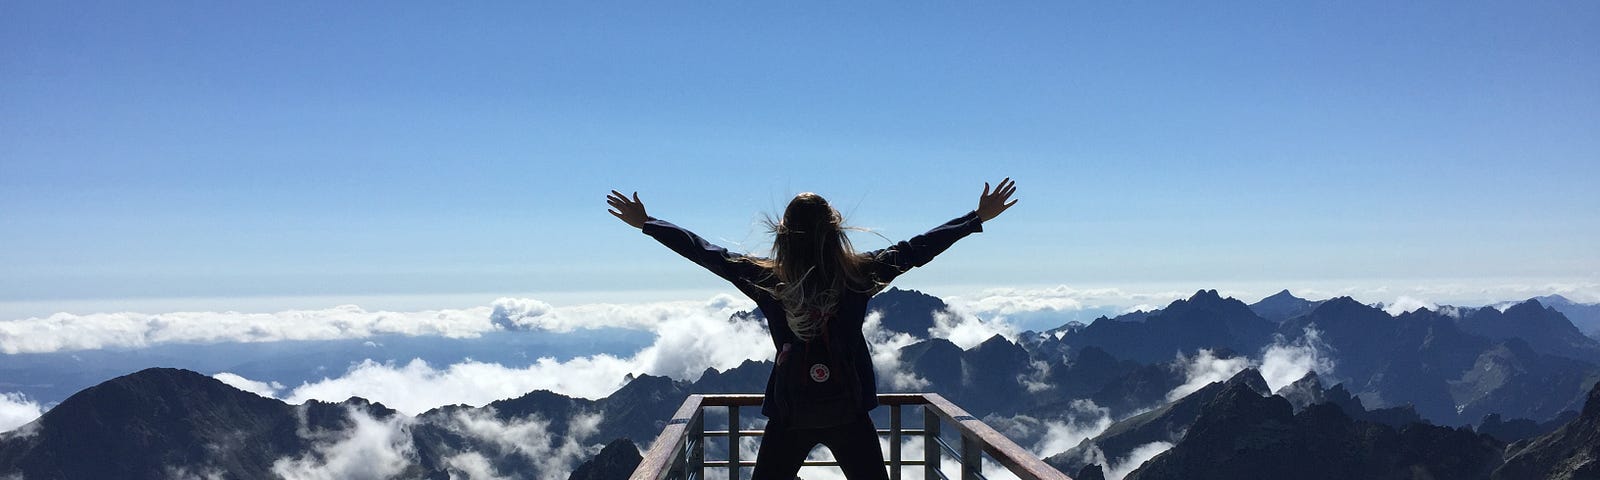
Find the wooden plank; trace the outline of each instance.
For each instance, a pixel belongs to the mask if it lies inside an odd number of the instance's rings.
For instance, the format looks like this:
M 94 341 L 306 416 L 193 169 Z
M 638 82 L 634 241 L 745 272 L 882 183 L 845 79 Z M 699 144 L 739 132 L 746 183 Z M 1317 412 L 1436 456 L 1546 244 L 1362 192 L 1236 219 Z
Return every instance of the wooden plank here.
M 929 407 L 943 419 L 958 428 L 963 435 L 970 435 L 982 441 L 984 451 L 988 452 L 993 458 L 1023 480 L 1072 480 L 1068 476 L 1060 472 L 995 430 L 937 394 L 930 393 L 925 395 L 929 402 Z
M 877 394 L 878 402 L 882 405 L 919 405 L 928 403 L 922 393 L 890 393 L 888 394 Z
M 714 394 L 710 395 L 701 395 L 704 399 L 702 405 L 706 407 L 731 406 L 758 406 L 762 404 L 764 395 L 760 394 Z
M 659 480 L 665 477 L 676 455 L 684 447 L 690 422 L 698 415 L 703 397 L 699 395 L 690 395 L 673 415 L 656 439 L 640 464 L 630 476 L 630 480 Z

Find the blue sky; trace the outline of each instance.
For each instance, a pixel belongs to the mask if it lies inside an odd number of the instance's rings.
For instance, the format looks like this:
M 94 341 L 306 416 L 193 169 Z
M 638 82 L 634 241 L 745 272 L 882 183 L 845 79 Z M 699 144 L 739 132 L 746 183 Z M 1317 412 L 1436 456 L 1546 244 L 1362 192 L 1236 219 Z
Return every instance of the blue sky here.
M 281 308 L 264 297 L 476 296 L 512 292 L 610 303 L 718 289 L 719 281 L 605 214 L 604 193 L 611 188 L 640 192 L 650 212 L 737 249 L 766 247 L 758 220 L 801 191 L 821 192 L 856 223 L 894 240 L 913 235 L 974 208 L 983 181 L 1017 178 L 1021 204 L 901 284 L 929 290 L 1067 284 L 1084 287 L 1147 284 L 1193 289 L 1238 286 L 1565 285 L 1600 299 L 1600 4 L 1592 2 L 1063 3 L 1003 7 L 944 1 L 917 5 L 550 2 L 489 5 L 403 3 L 10 2 L 0 7 L 0 303 L 27 304 L 22 310 L 117 309 L 147 299 L 208 299 L 206 304 Z M 176 300 L 148 308 L 192 308 L 199 300 Z M 857 245 L 877 249 L 888 242 L 861 235 Z

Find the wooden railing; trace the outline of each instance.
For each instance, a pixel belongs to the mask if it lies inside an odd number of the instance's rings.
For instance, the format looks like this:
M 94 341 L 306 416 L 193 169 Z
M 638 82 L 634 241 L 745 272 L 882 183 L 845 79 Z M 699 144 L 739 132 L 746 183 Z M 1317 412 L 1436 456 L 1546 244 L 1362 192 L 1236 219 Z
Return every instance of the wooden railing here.
M 923 480 L 952 480 L 942 469 L 943 455 L 948 454 L 960 461 L 960 480 L 986 480 L 982 472 L 982 457 L 986 454 L 1021 480 L 1072 480 L 941 396 L 930 393 L 879 394 L 879 403 L 889 408 L 889 427 L 878 431 L 889 438 L 886 459 L 890 480 L 902 480 L 901 466 L 923 466 Z M 740 438 L 763 435 L 763 430 L 741 429 L 740 407 L 758 407 L 762 402 L 762 395 L 690 395 L 669 421 L 629 480 L 703 480 L 706 469 L 725 469 L 729 480 L 741 480 L 740 469 L 754 467 L 754 459 L 741 459 Z M 725 430 L 705 431 L 704 407 L 727 407 L 729 427 Z M 724 460 L 706 460 L 704 439 L 708 437 L 728 437 L 728 458 Z M 922 437 L 924 448 L 920 459 L 902 459 L 902 442 L 907 437 Z M 920 406 L 923 414 L 922 429 L 907 429 L 903 421 L 903 408 Z M 950 445 L 941 434 L 943 425 L 950 425 L 961 438 L 957 446 Z M 804 466 L 837 466 L 836 462 L 807 460 Z

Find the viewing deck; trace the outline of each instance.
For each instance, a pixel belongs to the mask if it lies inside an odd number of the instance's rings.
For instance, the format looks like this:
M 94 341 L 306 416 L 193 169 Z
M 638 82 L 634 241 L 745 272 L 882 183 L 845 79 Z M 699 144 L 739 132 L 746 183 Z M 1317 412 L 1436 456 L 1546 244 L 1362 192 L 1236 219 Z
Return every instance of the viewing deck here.
M 1021 480 L 1072 480 L 938 394 L 929 393 L 879 394 L 879 404 L 889 408 L 889 428 L 878 430 L 879 436 L 888 436 L 885 458 L 890 480 L 903 480 L 903 467 L 921 467 L 923 480 L 953 480 L 944 470 L 946 455 L 960 464 L 959 480 L 988 480 L 983 473 L 983 458 L 987 456 Z M 744 407 L 760 407 L 763 395 L 714 394 L 710 395 L 690 395 L 675 413 L 629 480 L 703 480 L 708 469 L 725 473 L 728 480 L 742 480 L 741 472 L 754 467 L 754 459 L 741 458 L 740 439 L 761 436 L 764 430 L 741 429 L 740 410 Z M 705 411 L 707 407 L 727 409 L 727 430 L 705 430 Z M 705 458 L 707 437 L 726 437 L 727 458 L 714 460 Z M 921 405 L 921 428 L 905 428 L 904 409 Z M 906 439 L 922 438 L 920 459 L 906 459 L 902 455 Z M 804 466 L 837 466 L 836 462 L 807 460 Z M 946 440 L 957 435 L 959 439 L 955 446 Z

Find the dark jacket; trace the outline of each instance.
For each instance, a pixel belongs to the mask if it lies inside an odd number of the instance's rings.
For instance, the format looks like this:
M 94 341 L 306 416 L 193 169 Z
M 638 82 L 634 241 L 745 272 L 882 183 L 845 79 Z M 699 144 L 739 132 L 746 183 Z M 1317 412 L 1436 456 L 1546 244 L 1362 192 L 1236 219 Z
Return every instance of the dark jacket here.
M 669 222 L 652 218 L 643 225 L 642 231 L 669 248 L 731 283 L 755 302 L 766 317 L 775 352 L 785 343 L 799 345 L 800 341 L 789 328 L 782 302 L 756 284 L 769 276 L 763 269 L 747 261 L 739 260 L 743 255 L 731 252 Z M 864 253 L 873 260 L 870 273 L 877 281 L 886 284 L 913 267 L 923 266 L 958 240 L 972 233 L 982 231 L 981 221 L 974 210 L 918 236 L 883 249 Z M 847 291 L 841 293 L 833 321 L 828 322 L 828 335 L 834 339 L 842 339 L 856 367 L 856 376 L 860 381 L 863 411 L 877 407 L 876 382 L 868 347 L 862 332 L 869 293 Z M 763 403 L 762 413 L 770 418 L 777 414 L 778 403 L 770 400 Z M 774 394 L 774 380 L 769 376 L 765 394 L 767 399 L 772 399 Z

